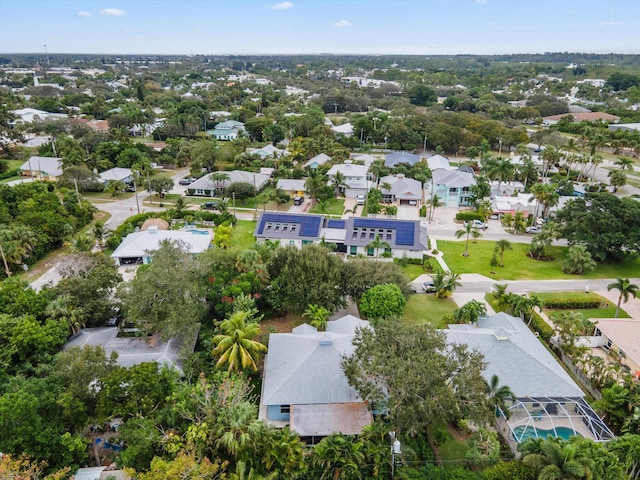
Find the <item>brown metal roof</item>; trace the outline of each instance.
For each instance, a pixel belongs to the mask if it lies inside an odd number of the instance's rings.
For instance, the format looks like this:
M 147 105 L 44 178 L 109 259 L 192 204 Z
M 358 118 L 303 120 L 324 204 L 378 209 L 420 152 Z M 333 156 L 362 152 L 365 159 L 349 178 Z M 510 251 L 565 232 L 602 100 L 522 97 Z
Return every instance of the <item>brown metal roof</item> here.
M 346 435 L 353 435 L 361 433 L 364 427 L 372 423 L 373 418 L 366 403 L 362 402 L 347 403 L 292 405 L 290 415 L 290 428 L 302 436 L 323 436 L 336 432 L 340 432 Z

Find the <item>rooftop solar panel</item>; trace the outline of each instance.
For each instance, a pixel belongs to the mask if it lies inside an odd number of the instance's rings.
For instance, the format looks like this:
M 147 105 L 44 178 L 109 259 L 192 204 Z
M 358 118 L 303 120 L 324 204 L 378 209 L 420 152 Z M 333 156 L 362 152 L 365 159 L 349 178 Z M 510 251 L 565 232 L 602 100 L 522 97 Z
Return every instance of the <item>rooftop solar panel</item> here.
M 313 237 L 318 236 L 321 221 L 321 217 L 303 217 L 301 223 L 300 236 Z
M 300 232 L 300 236 L 317 236 L 319 233 L 319 229 L 322 218 L 321 216 L 309 215 L 281 214 L 266 212 L 262 213 L 258 230 L 258 234 L 263 234 L 265 225 L 267 223 L 292 223 L 301 225 Z
M 398 245 L 414 245 L 415 233 L 415 222 L 398 221 L 383 219 L 378 219 L 358 218 L 354 220 L 354 227 L 374 228 L 395 229 L 395 243 Z
M 345 223 L 347 223 L 343 220 L 328 220 L 327 227 L 330 228 L 337 228 L 341 229 L 345 228 Z

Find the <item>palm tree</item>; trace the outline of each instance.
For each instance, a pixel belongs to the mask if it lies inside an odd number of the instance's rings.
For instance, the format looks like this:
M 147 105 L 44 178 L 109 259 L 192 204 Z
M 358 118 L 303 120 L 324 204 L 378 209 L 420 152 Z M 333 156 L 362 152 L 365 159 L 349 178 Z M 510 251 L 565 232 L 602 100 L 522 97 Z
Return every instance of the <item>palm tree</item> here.
M 236 311 L 228 318 L 221 322 L 220 327 L 223 333 L 213 336 L 213 342 L 217 345 L 211 353 L 215 356 L 220 356 L 216 364 L 217 368 L 226 364 L 228 371 L 248 369 L 252 371 L 257 371 L 257 361 L 261 352 L 266 352 L 267 347 L 258 341 L 253 340 L 260 332 L 259 326 L 256 322 L 249 321 L 249 312 L 243 311 Z
M 508 419 L 510 416 L 510 412 L 506 407 L 506 401 L 514 399 L 516 397 L 507 385 L 500 385 L 499 376 L 493 374 L 489 383 L 487 383 L 485 391 L 489 400 L 498 414 L 498 410 L 502 411 Z
M 305 182 L 305 188 L 306 192 L 312 199 L 314 203 L 317 203 L 318 196 L 321 192 L 325 185 L 325 180 L 322 175 L 315 170 L 311 170 L 309 176 Z
M 473 228 L 473 223 L 470 221 L 466 223 L 466 224 L 464 229 L 459 230 L 455 232 L 456 238 L 460 238 L 466 235 L 466 246 L 464 251 L 463 256 L 468 257 L 469 255 L 468 250 L 469 240 L 471 235 L 475 239 L 479 238 L 483 235 L 480 232 Z
M 375 249 L 375 257 L 378 258 L 379 256 L 379 249 L 381 248 L 388 249 L 392 248 L 388 242 L 382 241 L 381 237 L 382 236 L 378 234 L 373 241 L 366 245 L 365 247 L 367 250 L 371 249 Z
M 505 239 L 503 239 L 496 242 L 495 251 L 500 253 L 500 267 L 504 267 L 504 263 L 503 259 L 505 250 L 512 250 L 513 248 L 511 242 Z
M 363 442 L 347 437 L 341 434 L 331 434 L 315 446 L 312 455 L 312 465 L 321 472 L 318 480 L 337 480 L 358 479 L 362 478 L 361 468 L 364 461 Z
M 585 450 L 581 450 L 574 445 L 580 441 L 581 437 L 574 437 L 569 441 L 557 438 L 539 439 L 529 438 L 518 446 L 518 450 L 523 454 L 523 463 L 536 469 L 538 480 L 552 480 L 593 478 L 591 473 L 596 464 Z
M 215 196 L 220 195 L 224 185 L 224 182 L 230 180 L 230 176 L 226 173 L 222 172 L 215 172 L 209 175 L 210 180 L 215 183 Z
M 81 309 L 76 308 L 73 304 L 71 296 L 69 294 L 65 294 L 54 299 L 47 307 L 45 311 L 45 315 L 50 318 L 55 320 L 59 320 L 66 324 L 70 330 L 72 335 L 84 328 L 85 324 Z
M 302 315 L 302 316 L 310 319 L 310 324 L 318 329 L 318 331 L 325 331 L 326 329 L 327 321 L 330 315 L 330 311 L 324 307 L 314 304 L 310 304 L 307 309 Z
M 334 189 L 336 196 L 339 196 L 341 192 L 341 189 L 348 187 L 345 176 L 341 171 L 336 171 L 334 175 L 330 179 L 331 185 Z
M 460 279 L 460 275 L 449 272 L 439 272 L 432 276 L 434 286 L 436 290 L 435 297 L 441 299 L 446 298 L 450 296 L 457 287 L 461 286 Z
M 556 163 L 561 159 L 563 155 L 561 151 L 552 146 L 546 146 L 540 155 L 540 157 L 543 161 L 543 178 L 546 178 L 550 167 Z
M 445 203 L 439 195 L 435 194 L 434 194 L 429 202 L 430 207 L 429 218 L 428 220 L 430 224 L 434 217 L 436 207 L 437 208 L 445 205 Z
M 624 299 L 624 303 L 628 302 L 630 295 L 636 298 L 640 287 L 638 285 L 630 283 L 630 280 L 627 278 L 616 277 L 616 282 L 612 283 L 607 286 L 607 290 L 617 289 L 620 293 L 615 314 L 616 319 L 619 316 L 620 306 L 623 299 Z
M 454 311 L 454 318 L 457 322 L 462 323 L 468 323 L 473 324 L 477 323 L 478 318 L 486 316 L 487 312 L 485 303 L 475 300 L 471 300 Z
M 71 245 L 72 250 L 76 252 L 90 252 L 92 248 L 92 241 L 88 236 L 80 234 L 72 240 Z
M 515 172 L 514 166 L 509 159 L 498 159 L 495 164 L 488 172 L 488 176 L 493 180 L 498 180 L 498 192 L 500 189 L 501 182 L 508 182 L 513 180 Z
M 631 158 L 622 156 L 624 157 L 619 157 L 614 163 L 615 165 L 620 166 L 620 170 L 624 171 L 626 169 L 633 171 L 633 168 L 634 162 Z
M 100 248 L 104 248 L 104 243 L 106 238 L 110 235 L 111 231 L 106 225 L 104 221 L 97 221 L 93 228 L 93 235 L 95 240 L 97 241 Z

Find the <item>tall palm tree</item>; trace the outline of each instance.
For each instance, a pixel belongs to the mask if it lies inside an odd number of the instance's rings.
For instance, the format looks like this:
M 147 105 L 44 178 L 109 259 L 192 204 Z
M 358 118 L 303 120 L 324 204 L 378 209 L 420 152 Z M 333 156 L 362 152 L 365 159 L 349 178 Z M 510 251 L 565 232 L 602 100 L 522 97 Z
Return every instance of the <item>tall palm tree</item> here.
M 574 445 L 580 441 L 581 437 L 572 437 L 576 440 L 568 441 L 556 438 L 540 439 L 529 438 L 518 446 L 518 450 L 523 454 L 522 459 L 523 463 L 536 469 L 540 480 L 552 480 L 593 478 L 592 471 L 595 466 L 595 462 L 587 452 Z
M 634 162 L 631 158 L 622 156 L 624 157 L 620 157 L 613 163 L 621 168 L 619 169 L 623 171 L 626 169 L 633 171 L 633 168 Z
M 498 180 L 498 190 L 500 190 L 501 182 L 508 182 L 514 179 L 515 172 L 515 168 L 509 159 L 498 159 L 495 164 L 488 172 L 488 176 L 493 180 Z
M 461 229 L 455 232 L 456 238 L 460 238 L 466 235 L 466 246 L 464 251 L 463 256 L 468 257 L 469 255 L 468 250 L 469 240 L 471 235 L 475 239 L 479 238 L 483 235 L 480 232 L 473 228 L 473 224 L 470 220 L 465 226 L 464 229 Z
M 319 173 L 315 170 L 311 170 L 308 177 L 305 182 L 305 188 L 306 192 L 312 199 L 314 203 L 317 203 L 318 197 L 322 190 L 325 186 L 325 180 L 323 175 Z
M 500 253 L 500 267 L 504 267 L 504 259 L 503 261 L 505 249 L 506 250 L 512 250 L 513 248 L 511 242 L 505 239 L 503 239 L 496 242 L 495 251 Z
M 213 341 L 216 345 L 212 352 L 214 356 L 220 356 L 216 364 L 216 367 L 227 366 L 228 371 L 248 369 L 252 371 L 257 371 L 257 361 L 261 352 L 266 352 L 267 347 L 261 343 L 253 339 L 258 335 L 260 330 L 258 324 L 249 320 L 249 312 L 243 311 L 236 311 L 229 318 L 221 322 L 220 327 L 223 333 L 214 336 Z
M 311 461 L 314 468 L 318 469 L 321 474 L 318 478 L 321 480 L 341 480 L 362 479 L 361 467 L 364 461 L 363 442 L 351 439 L 341 434 L 333 434 L 323 439 L 319 444 L 314 447 Z
M 559 162 L 563 155 L 561 151 L 556 148 L 552 146 L 546 146 L 541 153 L 540 157 L 543 161 L 543 178 L 546 178 L 551 167 L 553 165 Z
M 485 391 L 489 400 L 494 407 L 497 414 L 498 409 L 504 413 L 508 419 L 510 416 L 510 412 L 506 407 L 506 400 L 515 399 L 515 396 L 508 386 L 504 385 L 500 385 L 499 377 L 494 374 L 491 378 L 490 382 L 487 383 Z
M 97 241 L 100 248 L 104 248 L 105 239 L 110 235 L 111 231 L 106 225 L 104 221 L 97 221 L 94 226 L 92 232 L 95 240 Z
M 615 314 L 616 319 L 619 316 L 620 306 L 623 299 L 624 299 L 624 303 L 627 303 L 630 295 L 636 298 L 640 288 L 638 285 L 631 283 L 629 279 L 627 278 L 616 277 L 616 282 L 607 285 L 607 290 L 617 289 L 620 293 Z
M 214 182 L 215 186 L 215 196 L 220 195 L 224 185 L 224 182 L 229 181 L 230 177 L 227 173 L 223 172 L 214 172 L 209 175 L 210 180 Z
M 381 235 L 378 234 L 373 241 L 366 245 L 365 247 L 367 250 L 371 249 L 375 249 L 375 257 L 378 258 L 379 256 L 379 249 L 382 248 L 386 249 L 390 249 L 391 247 L 389 243 L 381 239 Z
M 84 328 L 85 324 L 82 310 L 75 307 L 69 294 L 65 294 L 54 299 L 47 307 L 45 311 L 46 316 L 52 319 L 59 320 L 66 324 L 71 332 L 72 335 Z
M 428 220 L 430 224 L 432 220 L 433 220 L 436 208 L 440 207 L 445 205 L 445 203 L 439 195 L 435 194 L 434 194 L 430 200 L 429 202 L 430 208 L 429 216 Z
M 341 189 L 349 187 L 346 182 L 346 177 L 341 171 L 336 171 L 334 175 L 330 177 L 330 181 L 331 185 L 334 189 L 336 196 L 339 196 L 341 192 Z

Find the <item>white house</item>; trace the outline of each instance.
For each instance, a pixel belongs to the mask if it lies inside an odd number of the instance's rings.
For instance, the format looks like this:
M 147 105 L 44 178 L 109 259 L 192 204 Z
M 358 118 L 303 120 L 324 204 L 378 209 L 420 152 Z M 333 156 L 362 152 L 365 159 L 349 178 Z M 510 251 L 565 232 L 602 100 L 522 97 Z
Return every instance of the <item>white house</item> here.
M 344 175 L 346 187 L 341 187 L 340 190 L 347 198 L 354 198 L 358 195 L 366 195 L 373 185 L 368 179 L 368 167 L 365 165 L 355 165 L 352 160 L 347 160 L 342 164 L 333 165 L 327 173 L 329 178 L 334 177 L 338 171 L 343 175 Z
M 33 177 L 44 180 L 53 180 L 62 175 L 63 171 L 62 166 L 62 159 L 57 157 L 50 157 L 32 156 L 20 166 L 21 175 Z

